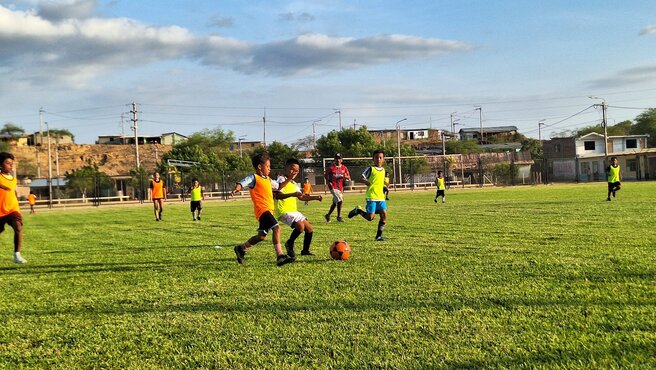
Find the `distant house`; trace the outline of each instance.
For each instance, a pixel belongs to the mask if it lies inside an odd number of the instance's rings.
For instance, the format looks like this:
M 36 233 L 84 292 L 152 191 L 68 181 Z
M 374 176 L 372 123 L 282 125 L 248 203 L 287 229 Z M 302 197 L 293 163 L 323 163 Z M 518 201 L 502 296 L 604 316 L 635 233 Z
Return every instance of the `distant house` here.
M 175 132 L 158 135 L 142 135 L 138 136 L 138 144 L 155 144 L 174 145 L 187 140 L 187 137 Z M 125 145 L 130 145 L 135 143 L 135 139 L 134 136 L 110 135 L 97 136 L 96 144 Z
M 550 176 L 555 180 L 600 181 L 606 181 L 605 166 L 605 155 L 604 136 L 597 133 L 590 133 L 578 138 L 557 138 L 543 142 L 544 157 L 548 160 Z M 609 136 L 607 147 L 609 157 L 617 157 L 622 170 L 622 178 L 629 180 L 656 179 L 656 148 L 648 148 L 647 143 L 649 135 L 637 135 Z
M 482 131 L 483 137 L 481 138 L 481 128 L 464 128 L 459 131 L 460 139 L 463 140 L 477 140 L 481 144 L 488 144 L 491 142 L 502 142 L 511 140 L 517 133 L 519 129 L 515 126 L 500 126 L 496 127 L 483 127 Z
M 27 139 L 28 141 L 27 145 L 32 146 L 46 146 L 48 143 L 48 131 L 36 132 L 33 134 L 27 135 Z M 54 132 L 50 132 L 50 144 L 75 144 L 72 136 L 68 134 L 55 134 Z
M 396 142 L 398 139 L 401 143 L 414 147 L 417 152 L 423 154 L 442 154 L 442 133 L 450 137 L 448 132 L 439 129 L 425 128 L 414 128 L 412 129 L 402 129 L 398 131 L 395 129 L 373 130 L 368 130 L 369 133 L 373 135 L 376 142 L 381 142 L 390 141 Z
M 236 142 L 232 142 L 229 146 L 229 150 L 235 152 L 246 152 L 250 151 L 255 148 L 264 146 L 264 143 L 261 141 L 247 141 L 241 140 Z
M 22 135 L 18 137 L 13 136 L 8 134 L 0 134 L 0 141 L 8 143 L 11 146 L 27 146 L 29 142 L 29 135 Z

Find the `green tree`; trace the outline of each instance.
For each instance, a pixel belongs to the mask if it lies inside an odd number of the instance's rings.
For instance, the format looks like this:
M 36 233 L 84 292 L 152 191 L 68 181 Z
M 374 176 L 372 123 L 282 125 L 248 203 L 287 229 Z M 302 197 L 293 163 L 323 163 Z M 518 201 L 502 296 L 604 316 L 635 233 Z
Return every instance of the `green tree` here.
M 630 130 L 630 134 L 649 134 L 648 145 L 650 147 L 656 147 L 656 108 L 650 108 L 636 117 L 635 123 Z
M 101 190 L 108 190 L 113 188 L 113 182 L 111 178 L 104 173 L 99 171 L 97 164 L 88 163 L 88 164 L 78 169 L 65 173 L 65 177 L 68 181 L 66 187 L 72 195 L 76 195 L 87 196 L 95 193 L 96 189 Z
M 21 127 L 11 122 L 7 122 L 1 129 L 0 127 L 0 134 L 7 135 L 13 138 L 17 138 L 21 136 L 21 135 L 25 133 L 25 130 Z
M 447 154 L 463 154 L 480 153 L 484 151 L 482 149 L 479 145 L 477 140 L 462 140 L 458 141 L 446 141 L 446 150 Z
M 607 134 L 611 136 L 629 135 L 631 131 L 633 126 L 633 122 L 629 120 L 626 120 L 619 123 L 607 127 Z M 586 135 L 590 133 L 594 133 L 603 134 L 604 132 L 603 126 L 601 123 L 599 124 L 585 127 L 577 130 L 576 135 L 580 137 Z
M 271 168 L 275 170 L 282 170 L 284 167 L 286 161 L 290 158 L 299 158 L 299 153 L 294 146 L 289 146 L 276 141 L 275 141 L 266 148 L 262 147 L 255 148 L 251 154 L 254 155 L 267 151 L 271 159 Z
M 383 143 L 377 143 L 373 135 L 367 131 L 366 126 L 362 126 L 357 130 L 350 128 L 339 131 L 332 131 L 325 135 L 317 139 L 317 147 L 318 155 L 322 157 L 332 158 L 335 153 L 340 153 L 345 157 L 367 157 L 371 156 L 374 150 L 382 149 Z
M 74 141 L 75 137 L 72 133 L 72 132 L 66 129 L 50 129 L 49 132 L 51 138 L 56 142 L 65 136 L 70 136 L 72 141 Z

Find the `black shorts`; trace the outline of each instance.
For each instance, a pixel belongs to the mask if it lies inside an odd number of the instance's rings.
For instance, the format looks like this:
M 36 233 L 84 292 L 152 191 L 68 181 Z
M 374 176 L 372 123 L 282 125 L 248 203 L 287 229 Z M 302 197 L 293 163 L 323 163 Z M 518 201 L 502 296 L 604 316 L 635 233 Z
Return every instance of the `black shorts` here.
M 620 187 L 621 183 L 619 181 L 617 182 L 608 182 L 608 189 L 609 191 L 613 191 L 615 188 Z
M 257 231 L 265 235 L 267 235 L 271 229 L 272 229 L 279 226 L 279 225 L 276 219 L 271 212 L 267 211 L 260 216 L 259 221 L 259 227 Z
M 201 201 L 192 201 L 191 200 L 190 205 L 191 212 L 195 212 L 197 210 L 202 210 L 202 206 Z
M 2 217 L 0 217 L 0 233 L 2 233 L 3 232 L 5 228 L 5 224 L 7 224 L 13 228 L 15 231 L 17 228 L 19 224 L 22 228 L 23 222 L 21 213 L 17 212 L 13 212 L 9 214 Z
M 436 195 L 436 197 L 443 196 L 444 198 L 445 194 L 445 190 L 437 190 Z

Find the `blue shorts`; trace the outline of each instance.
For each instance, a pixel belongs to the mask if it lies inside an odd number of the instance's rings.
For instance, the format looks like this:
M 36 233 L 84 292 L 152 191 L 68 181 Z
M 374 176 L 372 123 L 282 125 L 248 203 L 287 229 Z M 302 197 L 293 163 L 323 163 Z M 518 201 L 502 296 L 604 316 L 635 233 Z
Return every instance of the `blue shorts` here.
M 385 200 L 376 201 L 372 200 L 367 200 L 366 202 L 365 211 L 370 214 L 375 213 L 380 213 L 387 210 L 386 204 Z

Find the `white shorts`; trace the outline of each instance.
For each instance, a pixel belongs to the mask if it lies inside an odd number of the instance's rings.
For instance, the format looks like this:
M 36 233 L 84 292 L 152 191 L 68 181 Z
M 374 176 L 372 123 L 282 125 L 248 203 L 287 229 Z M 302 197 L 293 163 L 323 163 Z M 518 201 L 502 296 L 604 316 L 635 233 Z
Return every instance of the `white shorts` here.
M 302 213 L 298 212 L 287 212 L 289 213 L 282 214 L 279 218 L 278 220 L 283 223 L 291 227 L 293 227 L 294 223 L 299 222 L 301 222 L 307 219 Z
M 331 193 L 333 196 L 333 203 L 336 204 L 342 202 L 343 202 L 343 197 L 342 192 L 336 189 L 332 189 L 331 192 Z

